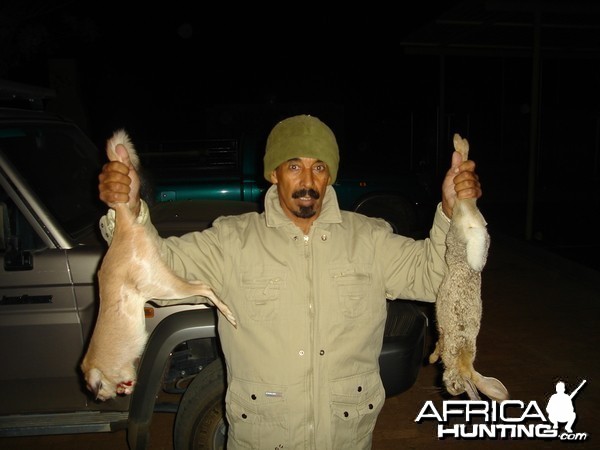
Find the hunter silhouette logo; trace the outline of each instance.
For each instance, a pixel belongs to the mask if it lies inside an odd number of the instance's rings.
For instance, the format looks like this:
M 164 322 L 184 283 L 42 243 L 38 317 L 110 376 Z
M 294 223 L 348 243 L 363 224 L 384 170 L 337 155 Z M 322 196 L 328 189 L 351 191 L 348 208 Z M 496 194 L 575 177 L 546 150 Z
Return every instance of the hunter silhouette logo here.
M 575 423 L 576 415 L 572 400 L 586 382 L 585 378 L 578 387 L 570 394 L 565 394 L 565 383 L 561 381 L 556 383 L 556 393 L 551 396 L 548 402 L 546 409 L 548 415 L 548 419 L 553 423 L 553 429 L 558 429 L 558 423 L 566 423 L 564 428 L 567 433 L 573 433 L 572 428 L 574 421 Z
M 557 382 L 555 386 L 556 393 L 552 394 L 548 400 L 545 410 L 535 400 L 527 401 L 510 399 L 499 402 L 492 400 L 443 400 L 441 408 L 436 407 L 433 401 L 426 401 L 414 421 L 418 423 L 431 420 L 437 422 L 437 438 L 442 439 L 533 439 L 571 441 L 586 441 L 589 436 L 587 432 L 573 432 L 573 426 L 577 417 L 573 402 L 575 397 L 586 383 L 585 378 L 570 394 L 566 393 L 566 384 L 562 381 Z

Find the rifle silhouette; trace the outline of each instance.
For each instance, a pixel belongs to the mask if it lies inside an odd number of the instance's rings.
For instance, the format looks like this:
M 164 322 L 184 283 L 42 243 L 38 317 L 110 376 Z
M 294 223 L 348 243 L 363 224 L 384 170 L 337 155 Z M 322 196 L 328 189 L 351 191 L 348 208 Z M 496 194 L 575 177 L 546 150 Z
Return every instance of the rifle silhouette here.
M 584 379 L 580 384 L 569 396 L 570 399 L 574 399 L 573 398 L 583 386 L 586 382 L 588 380 Z

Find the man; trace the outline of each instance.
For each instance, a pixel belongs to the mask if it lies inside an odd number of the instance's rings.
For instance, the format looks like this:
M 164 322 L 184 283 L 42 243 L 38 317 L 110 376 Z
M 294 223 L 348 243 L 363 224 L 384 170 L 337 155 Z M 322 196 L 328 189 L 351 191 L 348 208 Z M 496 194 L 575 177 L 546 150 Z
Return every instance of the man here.
M 428 239 L 417 241 L 394 234 L 386 221 L 340 210 L 333 187 L 338 172 L 339 154 L 335 136 L 325 124 L 315 117 L 302 115 L 288 118 L 277 124 L 268 137 L 264 159 L 264 177 L 273 183 L 265 195 L 265 213 L 253 213 L 217 219 L 211 229 L 177 238 L 160 239 L 149 220 L 145 204 L 140 201 L 138 176 L 130 165 L 108 162 L 99 178 L 100 198 L 105 202 L 126 202 L 157 240 L 168 264 L 182 277 L 206 281 L 231 309 L 238 322 L 237 330 L 225 320 L 219 320 L 218 328 L 227 368 L 226 416 L 229 424 L 228 449 L 255 448 L 367 449 L 371 447 L 372 432 L 386 395 L 377 369 L 386 316 L 386 299 L 400 298 L 433 301 L 446 269 L 444 260 L 445 238 L 455 199 L 482 196 L 472 161 L 463 162 L 457 153 L 453 154 L 452 165 L 443 182 L 442 198 Z M 111 230 L 108 222 L 103 229 Z

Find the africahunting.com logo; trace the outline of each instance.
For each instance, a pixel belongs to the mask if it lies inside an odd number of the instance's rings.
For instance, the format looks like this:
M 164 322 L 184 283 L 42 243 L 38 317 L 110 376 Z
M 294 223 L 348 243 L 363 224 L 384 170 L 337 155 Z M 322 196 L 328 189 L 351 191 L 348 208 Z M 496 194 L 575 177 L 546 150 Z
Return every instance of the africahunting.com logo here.
M 536 401 L 506 400 L 501 402 L 478 400 L 445 400 L 440 411 L 430 400 L 423 405 L 414 422 L 419 423 L 430 420 L 437 421 L 437 438 L 442 439 L 556 439 L 566 441 L 586 441 L 589 433 L 574 431 L 573 426 L 577 417 L 574 406 L 574 398 L 587 381 L 583 380 L 570 394 L 566 394 L 566 385 L 561 380 L 555 384 L 556 392 L 552 394 L 543 410 Z

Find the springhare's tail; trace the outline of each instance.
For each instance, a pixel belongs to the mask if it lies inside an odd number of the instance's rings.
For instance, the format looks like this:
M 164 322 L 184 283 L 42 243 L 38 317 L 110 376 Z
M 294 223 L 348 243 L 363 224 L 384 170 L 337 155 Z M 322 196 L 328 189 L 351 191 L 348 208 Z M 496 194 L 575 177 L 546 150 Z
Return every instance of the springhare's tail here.
M 112 137 L 107 141 L 106 150 L 108 159 L 112 161 L 119 161 L 125 163 L 127 163 L 122 156 L 117 153 L 116 148 L 119 144 L 123 145 L 126 148 L 130 162 L 136 170 L 139 170 L 140 162 L 137 152 L 127 132 L 123 129 L 116 130 Z

